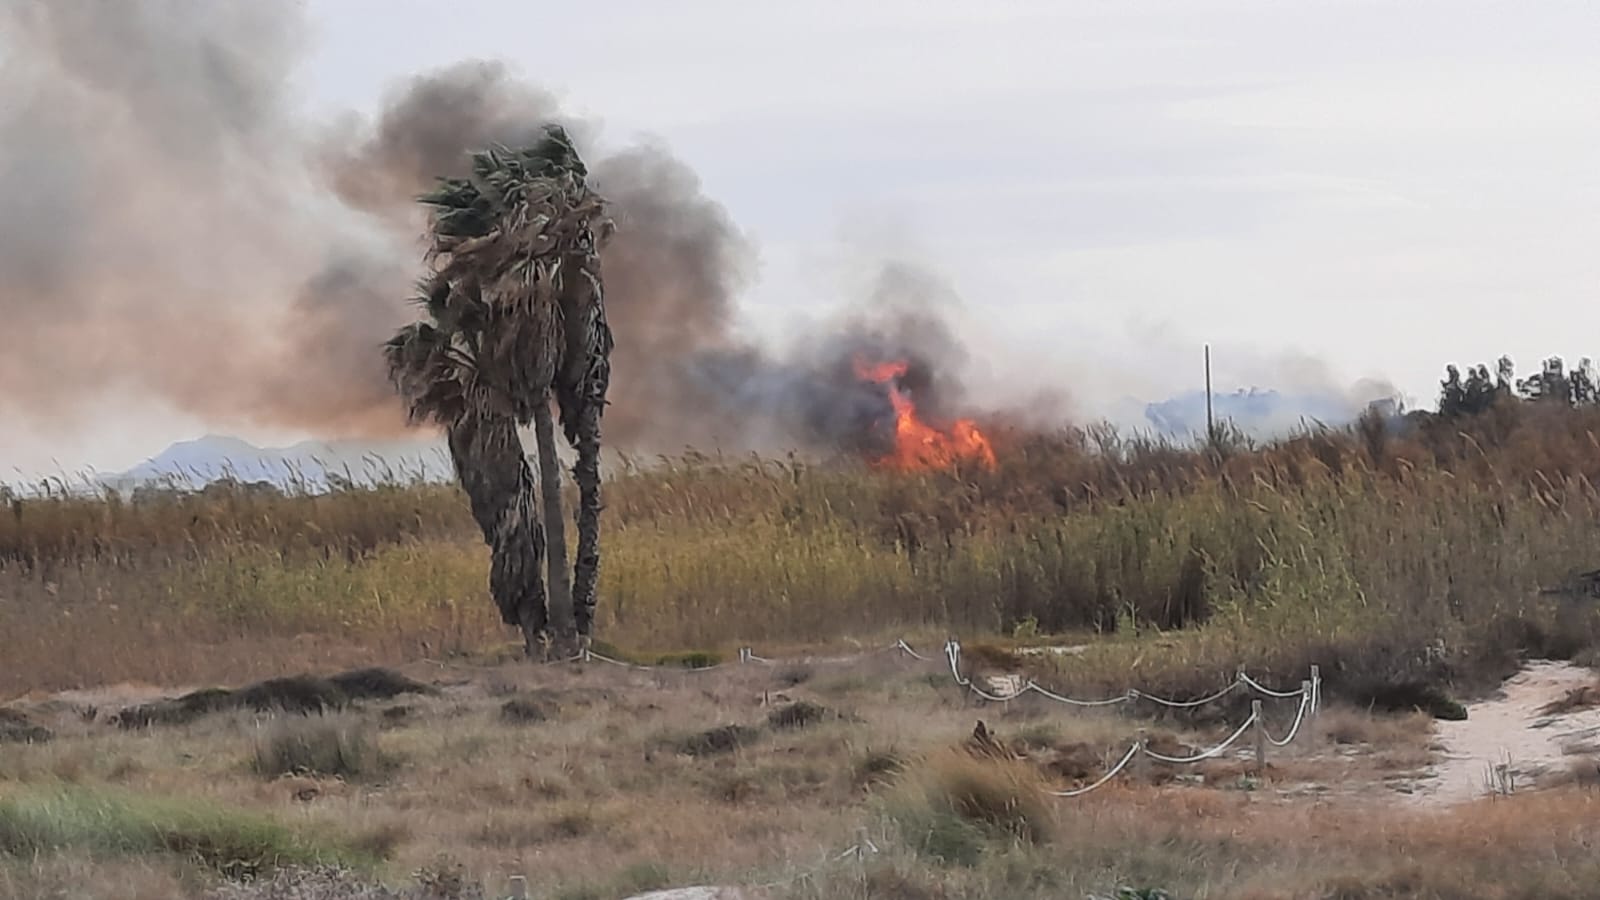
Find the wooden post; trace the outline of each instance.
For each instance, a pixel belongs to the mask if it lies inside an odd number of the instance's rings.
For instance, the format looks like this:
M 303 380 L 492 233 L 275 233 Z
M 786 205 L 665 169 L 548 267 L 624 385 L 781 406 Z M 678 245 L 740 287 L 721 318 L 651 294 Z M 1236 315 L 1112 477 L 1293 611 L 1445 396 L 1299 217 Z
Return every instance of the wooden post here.
M 1265 726 L 1262 713 L 1262 702 L 1259 698 L 1252 701 L 1252 714 L 1254 718 L 1255 769 L 1258 776 L 1264 776 L 1266 763 L 1266 751 Z
M 1302 701 L 1305 705 L 1303 714 L 1304 718 L 1299 728 L 1308 736 L 1313 733 L 1312 721 L 1314 717 L 1315 691 L 1313 680 L 1308 679 L 1301 682 Z
M 1311 707 L 1309 713 L 1314 720 L 1320 712 L 1321 702 L 1321 687 L 1320 668 L 1318 664 L 1312 664 L 1310 668 L 1312 691 Z
M 1147 781 L 1150 762 L 1146 752 L 1148 738 L 1146 728 L 1140 728 L 1137 733 L 1138 748 L 1135 753 L 1133 760 L 1129 764 L 1130 774 L 1135 782 L 1141 783 Z

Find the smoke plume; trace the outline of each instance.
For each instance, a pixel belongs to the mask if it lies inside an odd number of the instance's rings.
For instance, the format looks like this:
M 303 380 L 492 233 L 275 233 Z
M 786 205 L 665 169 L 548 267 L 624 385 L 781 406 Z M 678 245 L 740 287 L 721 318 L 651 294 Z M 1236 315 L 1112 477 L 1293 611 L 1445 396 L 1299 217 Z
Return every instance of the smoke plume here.
M 963 355 L 951 331 L 919 301 L 939 286 L 910 268 L 889 266 L 862 311 L 796 340 L 779 358 L 735 337 L 735 298 L 750 270 L 754 252 L 723 209 L 703 194 L 695 173 L 660 146 L 641 144 L 608 154 L 597 150 L 598 127 L 563 114 L 555 98 L 494 63 L 468 62 L 415 76 L 395 89 L 374 119 L 353 113 L 330 125 L 299 117 L 287 85 L 305 47 L 306 25 L 282 6 L 241 2 L 195 4 L 155 0 L 133 4 L 6 4 L 0 12 L 0 197 L 0 299 L 8 320 L 0 335 L 0 393 L 25 421 L 69 426 L 106 389 L 132 389 L 214 424 L 286 428 L 332 437 L 382 437 L 402 432 L 401 407 L 385 376 L 377 347 L 414 312 L 404 301 L 419 270 L 423 211 L 413 200 L 437 176 L 463 173 L 468 152 L 494 142 L 519 145 L 552 120 L 566 125 L 589 161 L 593 183 L 610 202 L 619 227 L 603 258 L 609 318 L 618 337 L 606 437 L 613 446 L 674 450 L 687 445 L 769 449 L 792 446 L 869 449 L 889 408 L 885 391 L 854 376 L 855 359 L 910 361 L 901 383 L 934 416 L 962 399 L 946 373 Z

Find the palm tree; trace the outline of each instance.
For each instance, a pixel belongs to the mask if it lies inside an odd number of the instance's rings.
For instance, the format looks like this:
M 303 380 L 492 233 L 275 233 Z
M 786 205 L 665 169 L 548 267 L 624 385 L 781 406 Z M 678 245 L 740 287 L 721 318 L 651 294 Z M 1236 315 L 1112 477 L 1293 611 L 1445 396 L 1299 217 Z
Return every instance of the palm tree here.
M 598 564 L 600 424 L 608 387 L 612 337 L 605 318 L 598 249 L 612 231 L 603 200 L 588 187 L 586 169 L 563 129 L 551 125 L 536 144 L 517 151 L 499 147 L 473 154 L 470 177 L 444 179 L 420 201 L 431 207 L 430 273 L 419 285 L 419 302 L 427 317 L 400 330 L 384 347 L 390 374 L 413 419 L 443 426 L 458 479 L 491 552 L 490 590 L 505 623 L 520 627 L 530 656 L 547 641 L 562 653 L 591 636 Z M 568 578 L 552 400 L 557 404 L 565 437 L 577 450 L 578 548 L 573 579 Z M 535 481 L 517 429 L 531 425 L 535 428 L 544 520 L 535 515 Z M 539 569 L 542 556 L 548 559 L 549 605 Z

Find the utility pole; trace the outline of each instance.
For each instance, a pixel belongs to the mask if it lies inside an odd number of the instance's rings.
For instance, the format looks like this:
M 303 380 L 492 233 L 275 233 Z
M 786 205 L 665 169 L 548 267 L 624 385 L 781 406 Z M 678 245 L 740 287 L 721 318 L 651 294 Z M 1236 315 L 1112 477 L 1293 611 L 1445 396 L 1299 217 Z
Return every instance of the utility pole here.
M 1207 430 L 1207 443 L 1214 447 L 1216 440 L 1216 433 L 1214 424 L 1211 373 L 1210 351 L 1209 344 L 1204 344 L 1204 353 L 1205 386 L 1206 400 Z

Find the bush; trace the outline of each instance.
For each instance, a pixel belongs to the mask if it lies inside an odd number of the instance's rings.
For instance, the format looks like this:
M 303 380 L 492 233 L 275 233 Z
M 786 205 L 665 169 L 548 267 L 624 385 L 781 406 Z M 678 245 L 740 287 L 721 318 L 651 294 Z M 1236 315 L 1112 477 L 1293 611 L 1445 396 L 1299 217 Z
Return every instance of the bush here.
M 729 753 L 751 744 L 760 739 L 761 735 L 759 729 L 736 724 L 729 724 L 687 736 L 675 742 L 675 748 L 677 752 L 696 757 L 717 755 Z
M 379 751 L 375 736 L 366 725 L 353 717 L 342 715 L 283 716 L 271 721 L 256 742 L 253 767 L 257 774 L 270 778 L 293 774 L 335 777 L 351 780 L 381 777 L 393 769 L 394 761 Z
M 978 758 L 963 752 L 947 749 L 927 759 L 903 777 L 885 804 L 887 813 L 900 830 L 905 841 L 921 855 L 944 864 L 972 866 L 993 846 L 1047 843 L 1055 829 L 1053 814 L 1042 792 L 1043 784 L 1034 769 L 1021 761 Z
M 534 724 L 548 721 L 553 715 L 549 704 L 535 697 L 515 697 L 502 704 L 500 714 L 501 720 L 509 724 Z

